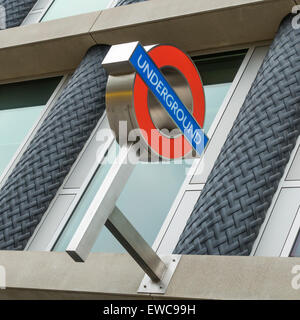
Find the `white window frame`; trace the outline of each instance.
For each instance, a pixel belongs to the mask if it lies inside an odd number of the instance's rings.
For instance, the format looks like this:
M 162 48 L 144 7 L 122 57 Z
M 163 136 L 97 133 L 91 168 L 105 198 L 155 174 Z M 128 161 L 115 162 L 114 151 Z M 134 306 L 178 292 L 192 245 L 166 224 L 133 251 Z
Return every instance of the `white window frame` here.
M 62 78 L 50 97 L 46 104 L 44 109 L 40 116 L 34 124 L 30 130 L 24 138 L 22 143 L 20 145 L 12 158 L 4 170 L 0 177 L 0 188 L 2 187 L 13 170 L 25 151 L 29 145 L 34 136 L 40 127 L 54 105 L 61 93 L 61 92 L 66 84 L 68 79 L 68 74 L 63 74 L 61 75 L 57 75 L 57 77 L 62 77 Z M 34 78 L 18 79 L 13 82 L 1 83 L 1 85 L 12 83 L 17 83 L 27 81 L 36 80 L 40 80 L 49 78 L 50 77 L 44 78 Z
M 38 23 L 40 22 L 50 7 L 51 7 L 55 0 L 38 0 L 26 17 L 23 21 L 21 25 L 21 26 L 33 24 Z
M 112 134 L 107 137 L 106 141 L 102 141 L 97 138 L 99 132 L 110 127 L 105 111 L 101 118 L 72 167 L 51 203 L 49 207 L 27 244 L 24 250 L 39 251 L 51 251 L 80 201 L 97 171 L 109 149 L 115 140 L 114 136 Z M 85 179 L 77 186 L 68 187 L 68 182 L 76 175 L 82 174 L 83 170 L 86 174 Z M 64 209 L 58 205 L 61 200 L 64 201 L 70 197 L 74 198 L 67 205 Z M 86 166 L 84 165 L 86 156 L 87 157 L 94 160 L 93 164 L 89 166 L 89 169 L 86 173 Z M 97 145 L 101 145 L 101 150 L 100 150 L 92 146 Z
M 276 192 L 274 196 L 270 207 L 267 212 L 265 220 L 261 228 L 252 250 L 251 255 L 268 256 L 289 257 L 300 229 L 300 180 L 296 179 L 289 179 L 288 177 L 293 165 L 296 165 L 295 160 L 298 151 L 300 153 L 300 137 L 298 137 L 295 147 L 291 154 L 290 158 Z M 276 209 L 279 204 L 280 195 L 283 190 L 286 192 L 297 192 L 299 196 L 299 199 L 296 204 L 297 210 L 289 213 L 292 214 L 291 221 L 287 220 L 285 214 L 278 214 L 275 216 Z M 283 232 L 285 229 L 285 236 L 282 238 L 277 236 L 278 232 Z M 278 230 L 273 223 L 276 218 L 276 225 L 281 225 L 281 230 Z M 290 203 L 286 202 L 286 207 L 289 208 Z M 276 250 L 273 249 L 275 245 Z
M 56 196 L 50 205 L 42 220 L 36 229 L 33 235 L 26 246 L 26 250 L 45 251 L 51 251 L 56 243 L 74 211 L 89 185 L 92 179 L 114 139 L 112 136 L 106 143 L 108 144 L 101 151 L 101 155 L 90 168 L 83 183 L 81 185 L 71 189 L 66 186 L 67 182 L 74 174 L 78 174 L 76 168 L 80 163 L 84 157 L 86 150 L 90 150 L 89 145 L 94 141 L 99 129 L 108 128 L 108 122 L 105 113 L 97 125 L 79 156 L 63 183 Z M 196 191 L 200 194 L 204 184 L 191 184 L 191 176 L 194 176 L 197 169 L 201 163 L 201 160 L 195 160 L 191 168 L 187 177 L 184 182 L 159 232 L 152 248 L 159 253 L 159 245 L 168 238 L 168 231 L 171 225 L 174 221 L 174 217 L 177 212 L 178 205 L 187 191 Z M 208 133 L 208 137 L 213 137 L 218 125 L 224 114 L 230 112 L 227 107 L 238 86 L 242 77 L 245 77 L 245 70 L 251 59 L 256 47 L 251 47 L 248 51 L 223 102 L 221 107 L 218 112 Z M 68 207 L 61 210 L 56 205 L 64 195 L 74 197 L 67 206 Z M 179 225 L 176 221 L 176 234 L 171 236 L 179 237 L 185 224 L 182 224 L 183 220 L 180 220 Z M 174 248 L 174 242 L 170 245 L 168 254 L 172 252 Z M 218 152 L 215 153 L 214 158 L 217 159 Z M 187 214 L 184 218 L 186 223 Z M 194 203 L 198 200 L 195 197 Z M 252 86 L 250 82 L 248 87 Z

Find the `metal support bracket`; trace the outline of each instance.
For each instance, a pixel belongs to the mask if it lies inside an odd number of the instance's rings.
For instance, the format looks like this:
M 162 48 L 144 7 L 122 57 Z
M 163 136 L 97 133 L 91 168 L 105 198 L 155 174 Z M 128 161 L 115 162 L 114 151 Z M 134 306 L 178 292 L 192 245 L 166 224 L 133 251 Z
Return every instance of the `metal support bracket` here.
M 116 202 L 128 180 L 139 158 L 136 154 L 136 151 L 132 144 L 130 145 L 121 147 L 119 153 L 97 193 L 94 198 L 81 222 L 73 236 L 66 250 L 66 251 L 76 262 L 82 262 L 86 260 L 102 228 L 112 212 L 114 210 Z
M 114 236 L 144 271 L 147 275 L 148 279 L 144 279 L 148 284 L 143 284 L 143 288 L 146 289 L 153 285 L 153 292 L 163 293 L 167 287 L 179 260 L 178 256 L 170 256 L 164 257 L 165 261 L 160 258 L 123 214 L 115 205 L 116 201 L 124 187 L 139 157 L 132 145 L 122 147 L 106 178 L 97 193 L 80 224 L 69 244 L 66 251 L 76 262 L 84 262 L 87 258 L 104 224 Z M 130 157 L 132 161 L 128 161 Z
M 166 291 L 173 275 L 176 269 L 181 258 L 181 255 L 161 255 L 163 256 L 159 256 L 166 266 L 165 272 L 159 282 L 156 282 L 152 281 L 150 277 L 146 274 L 145 275 L 141 283 L 137 292 L 139 293 L 156 294 L 165 294 Z
M 157 254 L 153 250 L 140 234 L 137 231 L 119 209 L 116 206 L 114 210 L 111 214 L 105 224 L 109 230 L 126 250 L 145 272 L 154 282 L 159 282 L 163 277 L 166 272 L 167 267 Z

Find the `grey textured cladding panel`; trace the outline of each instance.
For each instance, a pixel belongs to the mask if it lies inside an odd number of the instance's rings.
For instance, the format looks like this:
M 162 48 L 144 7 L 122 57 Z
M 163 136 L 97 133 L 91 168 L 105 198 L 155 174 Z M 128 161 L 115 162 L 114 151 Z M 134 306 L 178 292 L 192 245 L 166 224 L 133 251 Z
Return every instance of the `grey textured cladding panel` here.
M 246 255 L 250 254 L 252 247 L 281 178 L 300 131 L 300 30 L 293 30 L 291 24 L 292 15 L 288 15 L 283 21 L 271 47 L 246 98 L 239 114 L 225 143 L 203 190 L 174 251 L 178 254 Z
M 23 249 L 56 193 L 105 109 L 105 92 L 107 76 L 100 64 L 110 47 L 106 46 L 96 46 L 90 49 L 47 117 L 0 192 L 0 249 L 14 250 Z
M 9 28 L 20 26 L 23 21 L 33 7 L 37 1 L 38 0 L 0 0 L 0 5 L 3 5 L 6 11 L 6 27 Z

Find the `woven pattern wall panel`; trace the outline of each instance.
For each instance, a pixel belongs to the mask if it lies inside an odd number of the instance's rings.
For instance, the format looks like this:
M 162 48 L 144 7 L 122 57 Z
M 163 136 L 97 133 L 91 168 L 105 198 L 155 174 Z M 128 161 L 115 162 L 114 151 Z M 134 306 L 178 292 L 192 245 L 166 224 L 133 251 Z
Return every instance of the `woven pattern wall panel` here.
M 23 21 L 33 7 L 37 1 L 38 0 L 0 0 L 0 5 L 4 6 L 4 7 L 6 11 L 6 27 L 9 28 L 20 26 Z
M 90 49 L 47 117 L 0 192 L 0 249 L 14 250 L 23 249 L 48 207 L 90 135 L 105 109 L 105 91 L 107 79 L 106 73 L 100 64 L 108 50 L 109 46 L 96 46 Z
M 293 30 L 291 24 L 291 15 L 284 19 L 241 109 L 203 190 L 174 251 L 178 254 L 249 255 L 259 231 L 290 156 L 300 132 L 300 30 Z

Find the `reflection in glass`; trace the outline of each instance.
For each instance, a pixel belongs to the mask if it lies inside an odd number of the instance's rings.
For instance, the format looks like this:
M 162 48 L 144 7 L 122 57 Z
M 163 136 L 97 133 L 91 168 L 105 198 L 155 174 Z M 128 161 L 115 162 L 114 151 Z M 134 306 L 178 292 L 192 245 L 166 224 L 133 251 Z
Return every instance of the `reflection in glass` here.
M 111 1 L 112 0 L 60 0 L 55 0 L 41 21 L 47 21 L 66 17 L 76 15 L 87 13 L 100 10 L 106 9 Z

